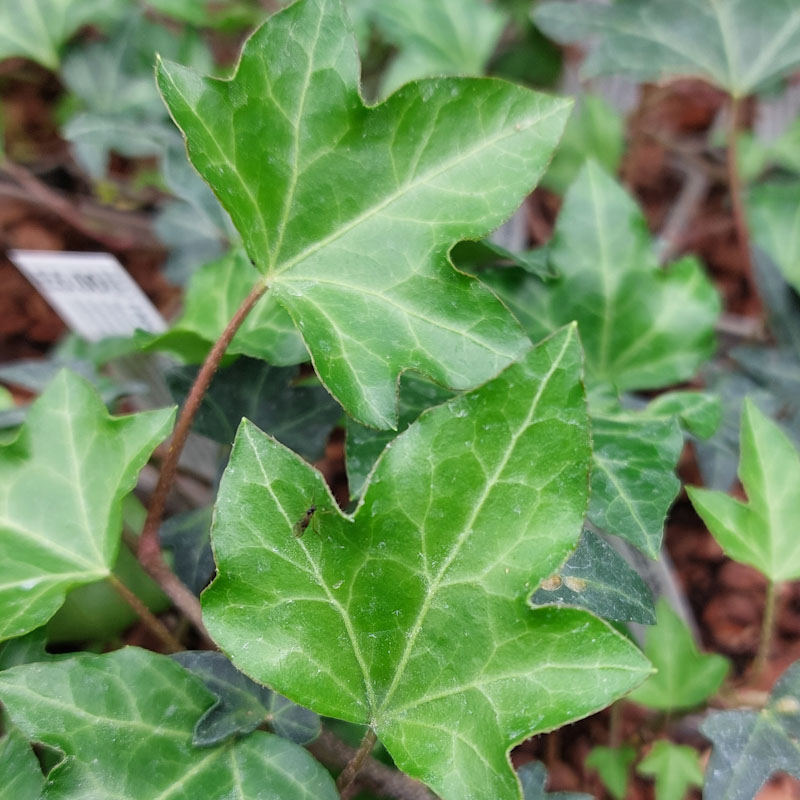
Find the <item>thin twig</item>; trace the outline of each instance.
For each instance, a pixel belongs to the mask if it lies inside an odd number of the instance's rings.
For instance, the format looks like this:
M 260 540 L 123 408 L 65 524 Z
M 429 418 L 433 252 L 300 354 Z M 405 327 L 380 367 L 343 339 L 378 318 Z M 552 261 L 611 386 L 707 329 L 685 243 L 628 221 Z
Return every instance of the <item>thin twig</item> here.
M 757 681 L 763 674 L 769 662 L 770 652 L 773 642 L 775 630 L 777 598 L 780 590 L 780 584 L 769 579 L 767 584 L 764 613 L 758 650 L 752 666 L 752 678 Z
M 186 649 L 182 644 L 170 631 L 128 587 L 112 573 L 108 579 L 110 584 L 133 610 L 150 631 L 160 640 L 169 653 L 178 652 Z
M 167 454 L 162 463 L 159 478 L 149 504 L 147 517 L 139 540 L 138 557 L 143 567 L 162 588 L 176 606 L 193 624 L 209 643 L 211 642 L 202 620 L 201 606 L 198 599 L 177 577 L 164 560 L 158 535 L 168 495 L 174 481 L 179 458 L 191 429 L 191 425 L 214 375 L 231 341 L 251 310 L 267 289 L 266 283 L 260 279 L 245 299 L 207 356 L 196 378 L 177 421 Z
M 346 765 L 336 781 L 336 786 L 340 793 L 347 789 L 353 781 L 355 777 L 371 754 L 377 740 L 376 735 L 372 728 L 368 728 L 366 733 L 358 749 Z
M 388 797 L 397 800 L 435 800 L 434 795 L 423 784 L 396 770 L 370 757 L 366 759 L 358 775 L 358 785 L 380 797 Z M 344 743 L 329 731 L 323 730 L 322 734 L 307 748 L 320 761 L 332 769 L 341 769 L 354 758 L 357 750 Z

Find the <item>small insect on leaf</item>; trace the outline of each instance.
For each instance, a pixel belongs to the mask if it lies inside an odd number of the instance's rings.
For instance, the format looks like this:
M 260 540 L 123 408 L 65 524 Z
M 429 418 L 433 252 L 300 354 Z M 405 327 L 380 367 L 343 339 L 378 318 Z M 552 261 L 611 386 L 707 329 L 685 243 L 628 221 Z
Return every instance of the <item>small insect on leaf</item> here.
M 305 511 L 303 516 L 294 525 L 292 530 L 293 534 L 296 538 L 301 538 L 311 522 L 317 509 L 316 505 L 312 503 L 312 505 Z M 315 521 L 315 525 L 311 528 L 318 533 L 318 521 Z

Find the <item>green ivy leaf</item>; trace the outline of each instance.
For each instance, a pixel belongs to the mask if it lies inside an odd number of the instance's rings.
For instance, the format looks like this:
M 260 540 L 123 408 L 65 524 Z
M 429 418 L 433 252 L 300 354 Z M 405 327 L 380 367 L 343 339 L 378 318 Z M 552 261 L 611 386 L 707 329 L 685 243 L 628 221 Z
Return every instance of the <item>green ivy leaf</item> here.
M 40 800 L 45 781 L 37 759 L 28 741 L 15 726 L 11 726 L 0 739 L 0 800 Z
M 168 435 L 175 410 L 169 409 L 115 418 L 109 416 L 99 396 L 82 378 L 63 370 L 31 407 L 27 420 L 14 442 L 0 447 L 0 494 L 2 509 L 0 516 L 0 560 L 4 565 L 3 581 L 0 585 L 0 639 L 21 635 L 44 624 L 59 609 L 69 588 L 107 578 L 118 554 L 121 528 L 121 500 L 133 489 L 138 474 L 157 444 Z
M 689 379 L 714 350 L 714 327 L 720 306 L 718 295 L 696 261 L 685 258 L 664 269 L 659 268 L 643 214 L 623 188 L 596 163 L 588 161 L 566 194 L 549 249 L 549 259 L 560 277 L 546 284 L 508 269 L 482 273 L 481 278 L 494 288 L 515 314 L 534 342 L 572 320 L 578 321 L 586 358 L 587 381 L 590 388 L 612 387 L 620 392 L 660 388 Z
M 800 662 L 795 662 L 786 671 L 776 684 L 764 709 L 759 712 L 744 710 L 709 713 L 700 729 L 713 743 L 712 755 L 706 768 L 704 794 L 705 800 L 750 800 L 773 773 L 784 772 L 800 779 Z
M 800 292 L 800 182 L 787 184 L 769 183 L 758 185 L 750 190 L 747 200 L 748 216 L 754 242 L 766 252 L 782 272 L 787 282 Z
M 386 40 L 397 47 L 399 52 L 390 63 L 382 79 L 382 94 L 387 95 L 409 81 L 436 76 L 457 75 L 482 75 L 507 23 L 507 16 L 498 5 L 480 0 L 383 0 L 374 7 L 374 18 L 376 26 Z
M 630 621 L 650 625 L 655 624 L 656 618 L 651 591 L 640 577 L 615 550 L 598 535 L 585 529 L 578 547 L 563 566 L 542 584 L 530 601 L 535 605 L 553 605 L 583 608 L 603 618 L 618 621 Z
M 598 746 L 593 748 L 585 759 L 585 766 L 597 770 L 603 784 L 611 795 L 617 800 L 623 800 L 626 794 L 631 766 L 636 758 L 636 751 L 634 747 L 627 745 L 619 747 L 610 747 Z
M 322 456 L 329 433 L 342 415 L 341 410 L 326 391 L 318 385 L 296 384 L 297 370 L 293 368 L 279 368 L 254 359 L 240 358 L 232 365 L 219 371 L 204 397 L 193 426 L 195 431 L 224 444 L 232 442 L 241 419 L 246 418 L 284 444 L 310 461 L 314 461 Z M 172 396 L 178 404 L 183 405 L 199 369 L 195 367 L 184 367 L 168 372 L 167 380 Z
M 119 800 L 140 800 L 144 797 L 223 797 L 240 800 L 263 796 L 309 800 L 335 800 L 339 797 L 328 774 L 304 749 L 271 734 L 259 732 L 210 750 L 195 748 L 191 742 L 195 723 L 213 702 L 213 696 L 195 677 L 169 658 L 136 648 L 126 648 L 101 656 L 82 654 L 60 662 L 20 666 L 0 674 L 0 697 L 12 718 L 26 736 L 62 751 L 65 757 L 49 775 L 48 796 L 68 800 L 86 800 L 90 797 L 108 797 L 110 789 Z
M 378 106 L 366 108 L 359 94 L 358 61 L 341 0 L 301 0 L 275 15 L 247 41 L 235 76 L 227 82 L 204 77 L 179 65 L 160 63 L 157 72 L 161 91 L 175 119 L 186 134 L 190 158 L 215 191 L 241 233 L 248 252 L 269 286 L 269 300 L 285 308 L 299 327 L 323 383 L 351 415 L 369 425 L 386 428 L 396 425 L 396 380 L 401 371 L 414 369 L 456 389 L 470 388 L 493 375 L 525 350 L 527 341 L 500 302 L 474 279 L 454 270 L 446 253 L 460 239 L 482 237 L 508 217 L 544 170 L 565 122 L 570 104 L 495 80 L 451 78 L 411 83 Z
M 208 584 L 215 571 L 213 555 L 210 542 L 210 532 L 212 513 L 211 506 L 175 515 L 164 522 L 160 529 L 159 536 L 163 546 L 173 552 L 173 569 L 180 579 L 198 596 Z
M 47 660 L 53 657 L 46 650 L 47 639 L 46 630 L 43 626 L 22 636 L 6 640 L 0 644 L 0 671 L 23 664 Z
M 701 787 L 703 783 L 703 774 L 698 753 L 694 748 L 675 744 L 666 740 L 659 740 L 653 746 L 650 751 L 637 767 L 637 773 L 655 778 L 655 792 L 656 800 L 683 800 L 689 787 L 694 786 Z
M 155 336 L 142 332 L 136 332 L 139 345 L 144 351 L 166 351 L 189 363 L 202 362 L 256 281 L 257 275 L 246 254 L 240 249 L 233 249 L 216 261 L 205 265 L 192 276 L 186 291 L 183 315 L 166 333 Z M 308 359 L 308 353 L 288 314 L 277 304 L 274 296 L 266 296 L 251 312 L 237 332 L 226 352 L 230 355 L 242 354 L 264 359 L 277 366 L 289 366 L 301 363 Z
M 124 11 L 125 5 L 122 0 L 26 0 L 22 3 L 15 0 L 0 0 L 0 59 L 20 56 L 36 61 L 48 69 L 56 70 L 59 65 L 61 49 L 71 36 L 82 27 L 89 24 L 103 24 L 116 18 Z
M 198 721 L 194 731 L 193 742 L 195 746 L 206 747 L 215 745 L 235 735 L 249 734 L 266 721 L 275 733 L 297 744 L 306 744 L 318 736 L 321 728 L 319 717 L 312 712 L 294 704 L 263 686 L 255 683 L 242 673 L 221 653 L 206 651 L 187 651 L 175 654 L 171 657 L 202 680 L 208 690 L 216 696 L 217 702 L 208 709 Z
M 479 269 L 498 265 L 513 265 L 541 278 L 552 278 L 557 276 L 549 262 L 546 246 L 519 253 L 514 253 L 488 239 L 476 241 L 464 241 L 457 244 L 451 252 L 452 259 L 457 268 L 473 274 Z
M 205 27 L 228 31 L 256 26 L 263 18 L 265 13 L 256 0 L 227 0 L 224 4 L 211 0 L 151 0 L 147 0 L 147 4 L 160 13 L 173 19 L 199 27 Z
M 562 43 L 573 42 L 590 35 L 598 40 L 583 65 L 583 75 L 624 74 L 638 81 L 650 81 L 679 76 L 700 77 L 739 97 L 749 95 L 800 65 L 800 10 L 794 0 L 764 0 L 755 4 L 749 0 L 648 0 L 616 0 L 611 6 L 588 2 L 551 2 L 539 4 L 534 11 L 534 21 L 548 35 Z
M 582 793 L 562 792 L 546 793 L 545 788 L 547 777 L 547 770 L 542 762 L 530 762 L 520 767 L 517 773 L 522 786 L 523 800 L 591 800 L 590 796 Z
M 690 391 L 676 391 L 662 394 L 651 402 L 646 408 L 644 415 L 649 418 L 666 419 L 676 417 L 685 429 L 696 436 L 704 439 L 713 435 L 720 425 L 722 417 L 722 404 L 719 396 L 713 393 Z
M 570 325 L 483 386 L 423 415 L 383 452 L 353 518 L 340 514 L 320 473 L 244 420 L 220 488 L 212 534 L 219 575 L 203 596 L 204 618 L 216 641 L 243 672 L 318 713 L 371 725 L 400 768 L 428 783 L 445 800 L 475 796 L 508 800 L 519 798 L 520 788 L 508 761 L 508 748 L 535 732 L 549 730 L 603 706 L 638 683 L 648 672 L 648 663 L 630 642 L 596 617 L 575 609 L 531 609 L 527 600 L 537 585 L 560 565 L 577 541 L 585 509 L 590 451 L 576 329 Z M 319 534 L 311 524 L 300 539 L 295 527 L 313 503 Z
M 649 708 L 668 711 L 691 708 L 698 705 L 717 691 L 726 677 L 730 667 L 728 660 L 720 655 L 699 653 L 686 625 L 672 609 L 663 597 L 656 603 L 657 625 L 647 632 L 644 652 L 658 671 L 631 693 L 629 699 Z
M 739 476 L 749 499 L 747 504 L 721 492 L 687 486 L 690 500 L 714 537 L 729 557 L 755 567 L 771 581 L 793 580 L 800 577 L 800 541 L 797 535 L 797 522 L 800 517 L 800 454 L 788 436 L 749 399 L 744 400 L 741 426 Z

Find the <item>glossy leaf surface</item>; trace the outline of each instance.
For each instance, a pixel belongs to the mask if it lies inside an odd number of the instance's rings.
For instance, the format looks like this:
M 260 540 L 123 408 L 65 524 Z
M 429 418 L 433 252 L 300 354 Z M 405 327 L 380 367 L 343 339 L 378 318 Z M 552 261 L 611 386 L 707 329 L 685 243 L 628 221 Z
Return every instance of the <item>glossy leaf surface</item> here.
M 15 0 L 0 0 L 0 59 L 18 56 L 31 59 L 52 70 L 58 69 L 61 48 L 76 31 L 87 24 L 105 22 L 119 15 L 124 6 L 121 0 L 26 0 L 22 3 Z
M 585 509 L 589 447 L 585 402 L 580 381 L 580 351 L 574 326 L 557 333 L 485 385 L 423 415 L 384 451 L 353 518 L 340 514 L 320 474 L 247 422 L 242 423 L 220 490 L 212 533 L 219 574 L 203 597 L 205 620 L 215 639 L 243 672 L 316 712 L 371 725 L 400 768 L 425 781 L 446 800 L 485 797 L 519 799 L 521 790 L 508 761 L 509 747 L 536 731 L 549 730 L 601 707 L 643 680 L 649 664 L 624 637 L 587 612 L 569 609 L 530 609 L 527 600 L 537 584 L 557 568 L 577 541 Z M 294 536 L 294 528 L 313 502 L 320 532 Z
M 549 259 L 560 277 L 546 284 L 512 269 L 482 273 L 481 278 L 495 289 L 517 317 L 534 342 L 572 320 L 577 320 L 586 357 L 586 373 L 589 387 L 612 387 L 619 391 L 661 388 L 688 379 L 714 350 L 714 324 L 719 311 L 719 297 L 697 262 L 687 257 L 665 269 L 659 268 L 642 212 L 622 187 L 596 163 L 588 161 L 566 194 L 549 249 Z
M 725 552 L 733 559 L 753 566 L 773 581 L 791 580 L 800 577 L 800 540 L 797 535 L 797 522 L 800 517 L 800 454 L 794 444 L 778 425 L 763 414 L 751 400 L 746 399 L 743 407 L 740 442 L 741 446 L 739 476 L 748 498 L 747 504 L 721 492 L 691 487 L 686 488 L 693 505 Z
M 595 746 L 585 759 L 585 766 L 597 771 L 604 786 L 615 800 L 623 800 L 626 794 L 631 766 L 636 758 L 636 751 L 634 747 L 626 745 L 618 747 Z
M 10 726 L 0 739 L 0 800 L 40 800 L 45 781 L 37 759 L 30 744 L 16 727 Z
M 702 733 L 714 743 L 712 754 L 706 769 L 704 792 L 704 800 L 750 800 L 773 773 L 782 771 L 800 779 L 800 662 L 795 662 L 776 683 L 766 707 L 760 711 L 741 710 L 711 713 L 701 726 Z
M 553 605 L 583 608 L 605 619 L 636 622 L 651 625 L 656 621 L 654 605 L 651 591 L 640 577 L 615 550 L 598 535 L 585 529 L 578 547 L 563 566 L 543 583 L 531 599 L 534 605 Z
M 118 800 L 170 799 L 191 800 L 200 797 L 222 797 L 240 800 L 262 797 L 304 800 L 335 800 L 338 796 L 327 772 L 305 751 L 284 739 L 260 731 L 213 749 L 194 748 L 191 737 L 196 721 L 213 702 L 213 696 L 198 680 L 171 659 L 135 648 L 127 648 L 100 656 L 82 654 L 57 663 L 24 665 L 0 674 L 0 697 L 12 718 L 26 736 L 63 751 L 65 759 L 50 773 L 46 797 L 62 800 L 107 800 L 111 791 Z
M 656 603 L 657 621 L 656 626 L 647 632 L 644 652 L 658 670 L 630 695 L 630 699 L 649 708 L 668 711 L 691 708 L 701 703 L 719 689 L 729 670 L 731 664 L 721 655 L 699 653 L 685 624 L 663 598 Z
M 590 35 L 598 39 L 583 66 L 585 76 L 621 73 L 641 82 L 681 76 L 702 78 L 739 97 L 749 94 L 790 71 L 800 63 L 800 7 L 792 0 L 671 0 L 616 0 L 609 5 L 586 2 L 551 2 L 539 4 L 534 13 L 534 20 L 548 35 L 561 42 L 572 42 Z
M 62 604 L 68 589 L 108 577 L 118 555 L 121 529 L 121 500 L 133 489 L 139 470 L 145 465 L 154 447 L 168 435 L 174 412 L 170 409 L 115 418 L 109 416 L 103 403 L 89 384 L 72 373 L 62 371 L 33 405 L 15 441 L 0 447 L 0 559 L 4 566 L 0 592 L 0 639 L 21 635 L 44 624 Z
M 312 462 L 322 456 L 328 436 L 342 414 L 341 409 L 321 386 L 297 382 L 297 369 L 274 367 L 256 359 L 240 358 L 233 364 L 217 372 L 208 391 L 204 397 L 193 426 L 195 431 L 224 444 L 232 443 L 241 418 L 246 418 L 296 452 Z M 175 402 L 182 406 L 199 370 L 193 367 L 184 367 L 170 372 L 166 378 Z
M 691 786 L 701 787 L 703 783 L 703 774 L 698 753 L 694 748 L 675 744 L 666 740 L 658 740 L 637 767 L 637 773 L 655 778 L 655 792 L 656 800 L 682 800 Z
M 216 696 L 217 702 L 200 717 L 194 730 L 193 743 L 200 747 L 213 746 L 233 736 L 250 733 L 266 722 L 275 733 L 298 744 L 306 744 L 318 736 L 320 731 L 320 720 L 314 713 L 294 704 L 263 686 L 255 683 L 242 673 L 221 653 L 205 651 L 188 651 L 174 654 L 172 658 L 202 680 L 207 688 Z
M 157 72 L 162 93 L 175 119 L 187 136 L 189 157 L 228 210 L 255 265 L 269 286 L 269 302 L 278 301 L 299 327 L 322 381 L 351 416 L 378 428 L 394 427 L 396 377 L 411 368 L 454 388 L 470 388 L 493 375 L 526 349 L 526 340 L 502 305 L 479 283 L 453 269 L 446 253 L 460 239 L 481 237 L 506 220 L 542 173 L 564 126 L 570 104 L 501 82 L 482 79 L 439 79 L 411 83 L 374 108 L 365 107 L 359 93 L 359 65 L 341 0 L 301 0 L 275 15 L 247 41 L 235 76 L 229 82 L 211 79 L 174 64 L 160 63 Z

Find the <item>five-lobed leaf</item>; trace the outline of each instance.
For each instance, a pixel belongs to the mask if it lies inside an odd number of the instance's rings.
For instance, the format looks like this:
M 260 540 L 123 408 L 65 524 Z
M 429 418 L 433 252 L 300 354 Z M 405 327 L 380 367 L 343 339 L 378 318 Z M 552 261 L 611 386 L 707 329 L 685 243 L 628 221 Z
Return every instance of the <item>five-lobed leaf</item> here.
M 751 800 L 772 774 L 783 771 L 800 779 L 800 662 L 795 662 L 776 683 L 765 708 L 760 711 L 740 710 L 710 713 L 701 726 L 701 732 L 713 742 L 712 754 L 706 769 L 703 797 L 707 800 Z
M 376 427 L 393 427 L 396 421 L 395 384 L 400 373 L 412 368 L 456 389 L 470 388 L 493 375 L 525 350 L 527 341 L 501 303 L 475 279 L 453 269 L 447 253 L 458 240 L 482 237 L 507 218 L 541 175 L 563 129 L 570 104 L 496 80 L 447 78 L 410 83 L 379 105 L 367 108 L 359 95 L 359 64 L 341 0 L 300 0 L 274 16 L 247 41 L 234 78 L 226 81 L 208 78 L 174 64 L 160 63 L 156 72 L 163 97 L 186 136 L 189 157 L 230 214 L 253 261 L 269 287 L 269 299 L 285 308 L 301 331 L 322 382 L 353 417 Z
M 700 787 L 703 783 L 703 775 L 698 752 L 692 747 L 675 744 L 666 740 L 659 740 L 653 746 L 647 755 L 637 766 L 637 772 L 642 775 L 653 776 L 655 780 L 655 800 L 683 800 L 690 786 Z
M 656 604 L 657 621 L 655 627 L 647 631 L 644 652 L 656 668 L 657 672 L 631 693 L 630 699 L 649 708 L 668 711 L 691 708 L 700 704 L 718 690 L 730 669 L 730 662 L 721 655 L 699 653 L 686 625 L 663 597 Z
M 596 746 L 590 751 L 585 760 L 585 766 L 596 770 L 604 786 L 615 800 L 623 800 L 627 792 L 630 770 L 632 765 L 636 758 L 636 750 L 630 744 L 617 747 Z
M 62 751 L 65 757 L 49 774 L 46 797 L 53 800 L 135 800 L 152 799 L 193 800 L 200 797 L 245 800 L 258 797 L 281 798 L 296 800 L 334 800 L 338 797 L 329 774 L 305 750 L 282 738 L 261 731 L 212 749 L 193 747 L 192 740 L 195 723 L 215 699 L 197 678 L 169 658 L 136 648 L 126 648 L 101 656 L 81 654 L 59 662 L 19 666 L 0 674 L 0 697 L 12 719 L 25 736 Z
M 797 535 L 797 525 L 800 518 L 800 454 L 788 436 L 749 399 L 744 400 L 741 423 L 739 476 L 748 498 L 747 504 L 721 492 L 693 487 L 686 488 L 691 502 L 727 555 L 736 560 L 755 567 L 772 581 L 792 580 L 800 577 L 800 539 Z
M 21 635 L 44 624 L 58 610 L 70 588 L 108 577 L 119 553 L 121 527 L 121 500 L 133 489 L 138 474 L 157 444 L 167 436 L 175 412 L 170 409 L 112 418 L 94 390 L 82 378 L 63 370 L 31 407 L 25 424 L 12 442 L 0 447 L 0 559 L 4 566 L 0 592 L 0 639 Z
M 751 94 L 800 65 L 800 8 L 794 0 L 649 0 L 615 0 L 609 5 L 585 1 L 581 2 L 550 2 L 539 4 L 534 11 L 534 20 L 543 31 L 560 42 L 573 42 L 588 36 L 596 37 L 597 41 L 583 65 L 584 75 L 625 74 L 640 82 L 681 76 L 702 78 L 739 97 Z
M 371 725 L 400 768 L 428 783 L 445 800 L 491 797 L 504 800 L 520 797 L 520 788 L 508 761 L 508 748 L 534 732 L 550 730 L 607 704 L 645 678 L 650 666 L 628 640 L 591 614 L 574 609 L 530 608 L 528 598 L 538 584 L 560 566 L 577 541 L 585 511 L 590 450 L 577 335 L 573 326 L 554 335 L 482 387 L 427 412 L 384 450 L 353 518 L 341 515 L 318 472 L 246 421 L 242 424 L 219 492 L 212 535 L 219 575 L 203 596 L 204 618 L 214 638 L 242 671 L 315 712 Z M 296 525 L 313 503 L 320 530 L 296 537 Z

